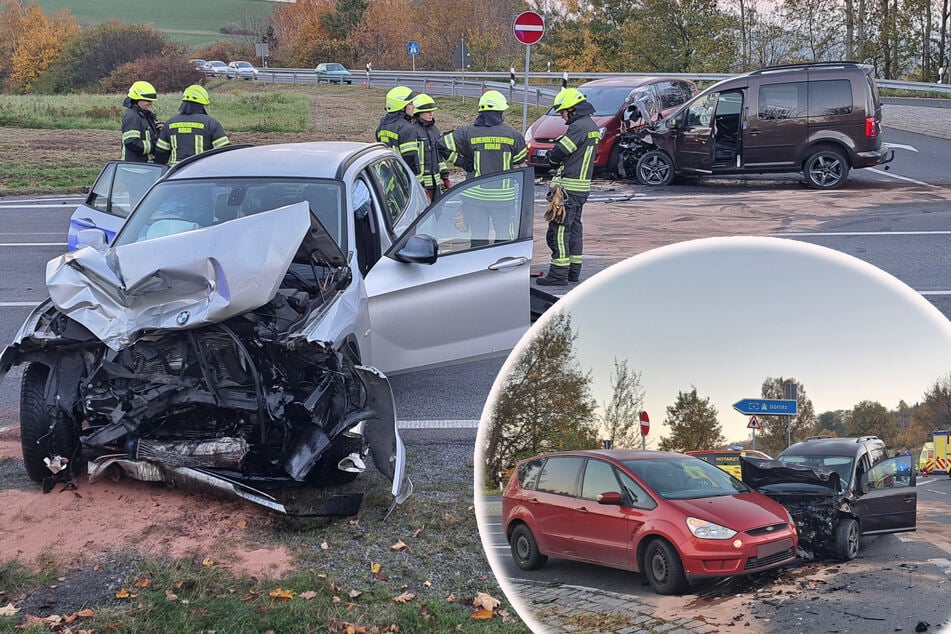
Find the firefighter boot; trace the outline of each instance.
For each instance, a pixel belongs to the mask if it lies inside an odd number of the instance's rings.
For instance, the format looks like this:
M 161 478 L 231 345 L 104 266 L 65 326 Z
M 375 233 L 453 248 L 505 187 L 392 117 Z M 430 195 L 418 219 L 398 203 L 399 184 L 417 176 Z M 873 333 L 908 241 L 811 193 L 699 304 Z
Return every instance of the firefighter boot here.
M 579 263 L 572 263 L 569 267 L 567 278 L 567 282 L 577 282 L 580 280 L 581 264 Z
M 556 266 L 550 266 L 548 272 L 545 276 L 537 278 L 536 283 L 540 286 L 565 286 L 568 282 L 568 267 Z

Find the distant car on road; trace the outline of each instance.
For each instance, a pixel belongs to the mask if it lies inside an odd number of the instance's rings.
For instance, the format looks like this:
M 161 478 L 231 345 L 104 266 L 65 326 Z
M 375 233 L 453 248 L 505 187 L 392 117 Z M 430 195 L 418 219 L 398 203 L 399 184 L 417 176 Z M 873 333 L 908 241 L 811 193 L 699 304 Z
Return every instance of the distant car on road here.
M 234 70 L 235 75 L 233 76 L 247 80 L 252 80 L 257 79 L 258 73 L 259 71 L 250 63 L 246 61 L 232 61 L 227 65 Z
M 757 492 L 710 463 L 683 454 L 655 451 L 601 450 L 543 454 L 519 463 L 503 494 L 503 528 L 517 566 L 527 570 L 539 568 L 552 556 L 640 572 L 659 594 L 680 594 L 688 589 L 690 580 L 754 573 L 791 563 L 796 559 L 798 539 L 791 515 L 780 504 Z
M 317 82 L 324 81 L 335 83 L 343 83 L 352 84 L 352 75 L 344 66 L 338 63 L 319 63 L 315 69 L 315 73 L 317 77 Z
M 234 78 L 236 75 L 236 70 L 219 60 L 208 61 L 205 68 L 205 74 L 210 77 L 217 77 Z
M 196 69 L 204 72 L 206 68 L 207 62 L 206 60 L 198 58 L 194 59 L 191 59 L 187 62 L 196 68 Z

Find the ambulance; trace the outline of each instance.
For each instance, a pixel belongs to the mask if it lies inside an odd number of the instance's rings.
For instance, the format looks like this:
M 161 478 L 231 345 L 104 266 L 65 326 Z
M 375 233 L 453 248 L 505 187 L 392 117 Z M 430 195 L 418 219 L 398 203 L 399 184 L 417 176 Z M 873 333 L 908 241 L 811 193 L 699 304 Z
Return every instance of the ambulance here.
M 951 477 L 951 446 L 949 446 L 951 439 L 951 430 L 945 430 L 941 431 L 933 431 L 934 455 L 934 471 L 948 473 Z

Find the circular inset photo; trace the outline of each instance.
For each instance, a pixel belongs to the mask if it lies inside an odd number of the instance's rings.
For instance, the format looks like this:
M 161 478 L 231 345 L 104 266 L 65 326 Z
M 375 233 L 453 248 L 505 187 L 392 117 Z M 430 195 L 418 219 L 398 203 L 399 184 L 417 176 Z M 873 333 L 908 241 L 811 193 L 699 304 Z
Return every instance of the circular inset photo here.
M 482 541 L 497 578 L 523 620 L 537 632 L 740 631 L 848 631 L 860 621 L 876 632 L 948 623 L 944 584 L 951 573 L 951 549 L 945 528 L 951 519 L 951 448 L 951 323 L 928 301 L 896 278 L 856 258 L 823 247 L 777 238 L 707 238 L 656 249 L 615 265 L 567 294 L 534 325 L 505 363 L 483 413 L 476 452 L 476 507 Z M 915 601 L 895 601 L 914 586 Z

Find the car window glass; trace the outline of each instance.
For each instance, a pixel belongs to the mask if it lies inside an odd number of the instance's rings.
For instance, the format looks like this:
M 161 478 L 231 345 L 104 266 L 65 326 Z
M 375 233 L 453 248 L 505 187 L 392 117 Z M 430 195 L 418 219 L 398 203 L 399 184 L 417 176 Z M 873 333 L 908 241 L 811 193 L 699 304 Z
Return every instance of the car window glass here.
M 851 114 L 853 107 L 851 82 L 847 79 L 839 80 L 809 81 L 808 100 L 808 117 L 816 117 Z
M 397 230 L 401 220 L 411 200 L 411 188 L 412 184 L 405 169 L 402 169 L 396 159 L 388 159 L 373 164 L 371 170 L 383 193 L 385 217 L 390 229 Z
M 742 94 L 739 92 L 726 92 L 720 94 L 716 108 L 716 116 L 718 117 L 739 115 L 742 105 Z
M 668 81 L 657 84 L 661 102 L 661 108 L 665 110 L 676 107 L 690 99 L 692 95 L 692 90 L 689 84 L 679 81 Z
M 100 176 L 94 184 L 86 200 L 86 204 L 91 207 L 106 213 L 110 213 L 109 197 L 113 186 L 116 168 L 116 164 L 110 162 L 103 170 Z
M 701 460 L 692 459 L 686 460 L 674 460 L 666 459 L 625 461 L 625 465 L 651 488 L 658 496 L 669 499 L 693 499 L 728 495 L 749 491 L 748 487 L 722 470 Z
M 128 244 L 211 226 L 303 201 L 308 203 L 311 211 L 342 250 L 348 250 L 345 239 L 346 221 L 343 215 L 342 184 L 337 180 L 271 179 L 229 178 L 215 179 L 208 178 L 180 181 L 164 181 L 151 190 L 124 226 L 116 240 L 115 245 Z
M 615 476 L 614 469 L 610 464 L 597 460 L 588 460 L 585 469 L 583 480 L 581 497 L 585 499 L 597 501 L 599 495 L 606 492 L 620 492 L 618 482 Z
M 159 178 L 163 171 L 162 166 L 137 163 L 124 164 L 120 163 L 107 167 L 108 173 L 104 172 L 95 184 L 87 199 L 87 204 L 96 209 L 123 218 L 127 217 L 131 210 L 155 181 Z
M 476 182 L 465 182 L 452 188 L 427 210 L 414 229 L 416 234 L 424 234 L 436 239 L 440 256 L 467 251 L 472 249 L 517 240 L 521 234 L 522 180 L 519 176 L 502 172 L 482 177 Z M 524 195 L 533 195 L 530 191 Z
M 542 470 L 543 460 L 534 460 L 523 464 L 519 467 L 518 474 L 518 482 L 522 489 L 535 490 L 538 477 Z
M 649 510 L 657 507 L 657 502 L 648 494 L 646 490 L 637 483 L 633 478 L 622 472 L 618 472 L 623 491 L 622 492 L 627 498 L 627 502 L 634 508 Z
M 578 475 L 585 459 L 578 457 L 554 457 L 547 460 L 540 474 L 536 489 L 541 492 L 555 493 L 561 495 L 576 496 Z
M 878 463 L 868 471 L 868 485 L 870 490 L 901 488 L 912 486 L 912 456 L 898 456 Z
M 688 128 L 709 127 L 711 123 L 713 113 L 719 93 L 712 93 L 700 98 L 696 101 L 692 103 L 685 113 L 684 125 Z
M 631 89 L 630 86 L 582 86 L 580 89 L 594 109 L 593 116 L 612 116 L 618 113 L 624 105 L 626 97 L 630 94 Z
M 759 119 L 776 120 L 806 117 L 806 82 L 785 82 L 787 83 L 765 84 L 761 85 L 758 92 L 758 115 Z

